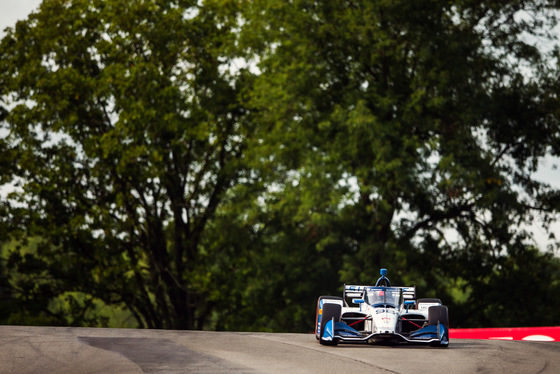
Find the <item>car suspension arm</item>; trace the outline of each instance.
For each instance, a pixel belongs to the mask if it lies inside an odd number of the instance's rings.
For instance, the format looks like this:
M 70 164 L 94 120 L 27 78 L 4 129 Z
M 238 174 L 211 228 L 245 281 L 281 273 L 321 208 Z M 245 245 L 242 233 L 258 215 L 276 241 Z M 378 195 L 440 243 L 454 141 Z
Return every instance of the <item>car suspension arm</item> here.
M 423 327 L 403 317 L 400 317 L 401 319 L 410 323 L 419 328 L 421 328 Z
M 352 324 L 348 324 L 349 328 L 350 327 L 366 320 L 371 318 L 372 317 L 368 316 L 364 318 L 351 323 Z

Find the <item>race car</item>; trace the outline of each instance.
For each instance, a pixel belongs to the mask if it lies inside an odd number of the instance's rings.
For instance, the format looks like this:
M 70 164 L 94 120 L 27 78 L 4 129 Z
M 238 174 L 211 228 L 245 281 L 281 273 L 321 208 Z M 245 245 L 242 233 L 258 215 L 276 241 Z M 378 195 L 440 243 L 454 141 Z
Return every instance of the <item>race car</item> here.
M 392 287 L 388 278 L 386 269 L 380 269 L 381 276 L 377 281 L 375 286 L 344 285 L 343 297 L 329 296 L 322 296 L 318 298 L 316 319 L 315 334 L 320 343 L 324 345 L 336 345 L 340 342 L 380 344 L 419 343 L 437 347 L 448 347 L 449 341 L 449 327 L 448 308 L 441 303 L 440 299 L 432 298 L 426 298 L 416 299 L 416 287 Z M 355 305 L 349 306 L 348 301 Z

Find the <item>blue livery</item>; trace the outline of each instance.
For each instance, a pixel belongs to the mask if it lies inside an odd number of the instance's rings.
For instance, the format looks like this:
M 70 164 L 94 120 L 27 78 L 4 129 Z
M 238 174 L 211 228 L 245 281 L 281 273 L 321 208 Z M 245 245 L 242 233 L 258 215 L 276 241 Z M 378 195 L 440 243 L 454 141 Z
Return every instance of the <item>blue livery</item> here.
M 387 277 L 387 269 L 380 269 L 381 276 L 374 286 L 350 285 L 344 285 L 343 297 L 329 296 L 321 296 L 318 301 L 317 308 L 315 334 L 320 343 L 324 345 L 337 345 L 341 342 L 350 343 L 390 344 L 411 343 L 426 344 L 431 346 L 444 347 L 449 346 L 449 320 L 447 307 L 443 305 L 439 299 L 432 298 L 416 299 L 416 292 L 415 287 L 393 287 Z

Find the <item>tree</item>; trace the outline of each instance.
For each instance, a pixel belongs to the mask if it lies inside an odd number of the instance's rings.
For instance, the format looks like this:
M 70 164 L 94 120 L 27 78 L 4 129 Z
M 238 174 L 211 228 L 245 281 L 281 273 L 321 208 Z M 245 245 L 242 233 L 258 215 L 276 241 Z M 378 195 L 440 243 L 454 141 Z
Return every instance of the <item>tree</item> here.
M 341 254 L 341 280 L 347 282 L 371 282 L 380 267 L 391 267 L 396 281 L 415 285 L 428 296 L 436 292 L 449 300 L 455 312 L 460 303 L 474 306 L 473 299 L 486 288 L 497 289 L 499 282 L 509 281 L 507 264 L 523 246 L 528 251 L 533 244 L 527 227 L 539 216 L 546 227 L 558 214 L 559 192 L 533 178 L 539 159 L 547 154 L 558 155 L 559 124 L 557 107 L 558 91 L 558 51 L 541 51 L 534 40 L 552 39 L 557 1 L 503 2 L 437 1 L 346 1 L 332 2 L 304 1 L 256 1 L 246 8 L 247 26 L 243 39 L 256 53 L 261 71 L 251 98 L 252 109 L 259 111 L 263 142 L 282 173 L 292 173 L 292 178 L 309 190 L 303 195 L 314 196 L 314 192 L 330 189 L 332 199 L 309 216 L 309 222 L 323 226 L 325 237 L 317 257 L 333 251 Z M 458 287 L 465 292 L 467 287 L 478 288 L 462 300 L 453 296 Z M 491 301 L 495 306 L 504 301 L 504 294 Z M 472 326 L 483 322 L 472 317 Z
M 552 1 L 330 1 L 147 0 L 132 3 L 122 0 L 92 1 L 45 0 L 38 12 L 9 32 L 0 45 L 0 183 L 12 185 L 13 191 L 1 207 L 0 232 L 11 241 L 2 248 L 0 285 L 16 307 L 24 295 L 17 283 L 41 278 L 42 292 L 30 292 L 35 315 L 48 308 L 52 298 L 71 296 L 75 323 L 94 324 L 96 301 L 129 309 L 142 327 L 311 331 L 317 295 L 335 293 L 342 283 L 374 282 L 379 267 L 389 267 L 393 283 L 417 284 L 419 295 L 443 297 L 465 327 L 488 323 L 522 323 L 522 310 L 498 321 L 489 317 L 533 288 L 541 301 L 558 288 L 558 262 L 550 255 L 535 250 L 528 227 L 536 217 L 546 226 L 555 220 L 560 205 L 558 191 L 534 179 L 533 174 L 542 155 L 559 155 L 558 91 L 558 50 L 542 51 L 532 41 L 548 39 L 559 3 Z M 524 278 L 518 287 L 504 287 L 535 268 L 525 262 L 541 265 L 544 274 L 534 286 Z
M 236 21 L 234 4 L 206 1 L 202 4 L 197 1 L 79 1 L 45 0 L 37 12 L 8 32 L 0 47 L 0 80 L 2 103 L 2 159 L 11 160 L 8 165 L 1 164 L 3 182 L 11 182 L 13 188 L 2 224 L 12 239 L 39 238 L 36 253 L 23 258 L 13 251 L 4 260 L 14 266 L 24 266 L 27 261 L 39 261 L 41 269 L 60 283 L 52 292 L 79 291 L 111 305 L 125 306 L 133 313 L 140 326 L 155 328 L 202 328 L 213 306 L 209 292 L 214 276 L 206 267 L 223 250 L 211 245 L 214 239 L 207 237 L 207 229 L 228 191 L 241 180 L 247 182 L 252 178 L 243 160 L 245 144 L 251 135 L 250 123 L 238 99 L 241 90 L 250 76 L 244 69 L 233 70 L 230 63 L 234 57 L 230 44 Z

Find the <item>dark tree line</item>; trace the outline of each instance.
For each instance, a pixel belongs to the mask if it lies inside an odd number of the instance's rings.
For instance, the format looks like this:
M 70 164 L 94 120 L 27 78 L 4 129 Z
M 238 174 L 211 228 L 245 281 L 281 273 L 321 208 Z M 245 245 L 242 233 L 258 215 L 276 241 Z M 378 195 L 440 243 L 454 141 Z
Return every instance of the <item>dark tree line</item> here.
M 439 296 L 450 306 L 453 326 L 558 325 L 560 266 L 556 249 L 537 248 L 529 226 L 539 221 L 550 234 L 560 206 L 559 191 L 533 177 L 543 156 L 559 156 L 559 49 L 550 48 L 558 1 L 473 2 L 469 1 L 204 1 L 44 0 L 39 10 L 7 32 L 0 46 L 0 184 L 4 185 L 0 221 L 2 240 L 0 267 L 0 323 L 94 325 L 123 324 L 123 314 L 132 317 L 131 325 L 149 328 L 312 331 L 315 299 L 321 294 L 339 293 L 342 283 L 371 283 L 381 266 L 389 268 L 392 283 L 416 285 L 420 296 Z M 124 310 L 111 323 L 106 310 Z

